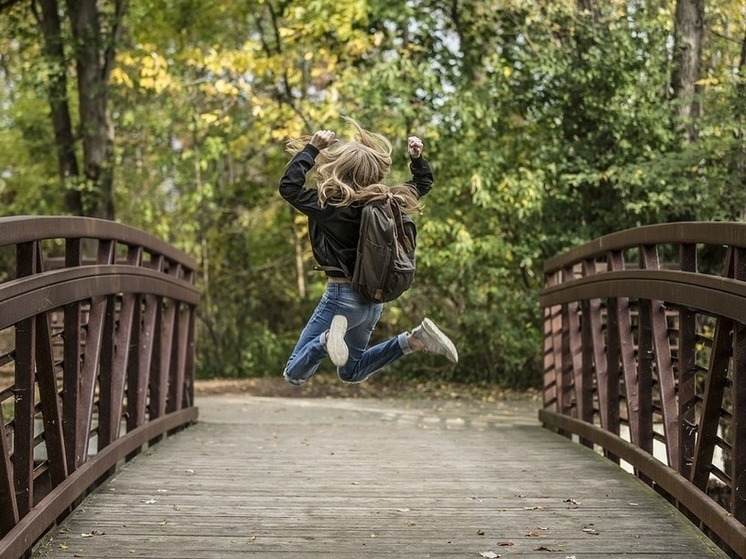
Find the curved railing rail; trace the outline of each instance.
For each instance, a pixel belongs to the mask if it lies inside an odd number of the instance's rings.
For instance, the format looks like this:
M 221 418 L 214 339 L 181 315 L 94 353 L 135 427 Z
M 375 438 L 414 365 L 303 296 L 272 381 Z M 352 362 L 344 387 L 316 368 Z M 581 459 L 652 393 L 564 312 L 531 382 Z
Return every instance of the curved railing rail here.
M 194 285 L 195 263 L 187 255 L 148 234 L 117 223 L 87 218 L 35 216 L 0 218 L 0 405 L 2 409 L 0 440 L 0 559 L 15 559 L 24 555 L 55 521 L 66 514 L 79 499 L 113 471 L 119 461 L 135 456 L 144 446 L 195 420 L 198 414 L 193 402 L 195 308 L 200 296 Z
M 718 544 L 735 557 L 746 557 L 746 314 L 746 223 L 676 223 L 637 228 L 606 236 L 547 261 L 544 268 L 546 283 L 541 296 L 545 327 L 544 408 L 539 415 L 544 424 L 569 436 L 575 435 L 583 445 L 600 447 L 611 460 L 628 462 L 639 477 L 667 496 L 713 537 Z

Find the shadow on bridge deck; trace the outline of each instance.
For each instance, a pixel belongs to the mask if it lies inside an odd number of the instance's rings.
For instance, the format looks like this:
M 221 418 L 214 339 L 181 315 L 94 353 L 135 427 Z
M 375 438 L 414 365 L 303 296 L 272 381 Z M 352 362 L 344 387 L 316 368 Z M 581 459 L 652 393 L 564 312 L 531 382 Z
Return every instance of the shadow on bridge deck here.
M 93 495 L 37 548 L 33 557 L 148 558 L 227 558 L 250 554 L 257 557 L 394 558 L 476 557 L 589 558 L 615 557 L 696 559 L 725 556 L 656 493 L 603 458 L 538 426 L 534 403 L 518 402 L 477 406 L 455 402 L 423 402 L 217 397 L 200 398 L 201 422 L 163 442 L 130 463 Z

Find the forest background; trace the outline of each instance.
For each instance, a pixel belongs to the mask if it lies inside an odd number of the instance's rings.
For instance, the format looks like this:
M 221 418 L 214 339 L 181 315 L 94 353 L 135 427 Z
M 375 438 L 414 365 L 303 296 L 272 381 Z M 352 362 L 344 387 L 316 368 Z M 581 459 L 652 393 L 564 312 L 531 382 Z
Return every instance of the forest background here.
M 746 5 L 740 0 L 53 0 L 0 0 L 0 215 L 67 214 L 110 218 L 148 231 L 193 254 L 200 266 L 198 373 L 201 377 L 277 376 L 324 287 L 323 275 L 313 270 L 305 220 L 280 199 L 276 187 L 287 161 L 286 140 L 325 127 L 349 138 L 339 115 L 346 115 L 389 137 L 395 145 L 395 179 L 408 179 L 405 138 L 414 133 L 422 138 L 437 181 L 419 217 L 418 275 L 414 289 L 387 307 L 373 341 L 414 326 L 424 315 L 435 319 L 456 340 L 462 361 L 455 367 L 427 357 L 397 363 L 397 375 L 433 374 L 447 380 L 528 388 L 540 380 L 542 260 L 565 249 L 605 233 L 645 224 L 683 220 L 743 220 L 746 207 Z

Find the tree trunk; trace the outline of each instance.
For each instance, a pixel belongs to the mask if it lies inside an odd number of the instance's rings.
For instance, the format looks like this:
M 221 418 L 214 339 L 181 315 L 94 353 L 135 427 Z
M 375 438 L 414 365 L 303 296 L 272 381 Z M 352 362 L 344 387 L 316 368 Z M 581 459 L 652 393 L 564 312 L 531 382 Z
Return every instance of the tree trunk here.
M 86 181 L 91 188 L 92 196 L 84 198 L 84 210 L 87 215 L 113 220 L 115 216 L 113 194 L 113 142 L 108 113 L 108 59 L 103 55 L 113 56 L 113 36 L 109 45 L 103 45 L 100 25 L 101 17 L 95 0 L 67 0 L 67 4 L 75 46 L 81 128 L 81 134 L 83 142 L 84 176 Z
M 736 87 L 736 100 L 734 105 L 735 111 L 735 121 L 741 125 L 736 134 L 738 141 L 732 163 L 729 180 L 729 190 L 740 193 L 742 201 L 741 212 L 740 217 L 741 221 L 746 221 L 746 101 L 746 81 L 742 78 Z M 746 71 L 746 32 L 742 40 L 739 64 L 739 75 L 743 76 Z
M 295 223 L 295 210 L 289 207 L 291 215 L 291 227 L 294 245 L 295 267 L 297 285 L 299 297 L 302 300 L 306 298 L 307 294 L 303 256 L 304 251 L 303 248 L 302 237 Z
M 678 101 L 677 110 L 680 124 L 684 131 L 686 140 L 691 142 L 696 140 L 698 135 L 696 122 L 700 112 L 699 102 L 696 97 L 698 88 L 696 83 L 700 78 L 700 73 L 702 46 L 704 31 L 704 0 L 677 0 L 674 22 L 675 35 L 674 40 L 672 83 L 671 85 L 674 97 Z
M 473 10 L 473 3 L 468 0 L 452 0 L 449 7 L 452 24 L 458 38 L 461 55 L 461 70 L 463 77 L 471 83 L 481 84 L 485 81 L 483 59 L 485 52 L 485 47 L 475 34 L 475 27 L 472 14 Z
M 79 178 L 79 168 L 75 150 L 75 145 L 67 91 L 66 63 L 57 0 L 40 0 L 41 12 L 38 18 L 44 37 L 44 49 L 48 64 L 51 69 L 48 90 L 48 97 L 58 157 L 58 168 L 62 186 L 65 190 L 64 199 L 64 208 L 67 213 L 75 215 L 83 215 L 81 193 L 78 186 Z

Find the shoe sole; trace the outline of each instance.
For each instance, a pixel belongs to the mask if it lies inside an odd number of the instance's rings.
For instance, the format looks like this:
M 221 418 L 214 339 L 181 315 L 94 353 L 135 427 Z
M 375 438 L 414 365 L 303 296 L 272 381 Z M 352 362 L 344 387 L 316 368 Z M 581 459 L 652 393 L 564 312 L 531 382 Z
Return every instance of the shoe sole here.
M 337 367 L 342 367 L 347 363 L 349 355 L 349 351 L 344 339 L 347 329 L 347 319 L 341 315 L 335 315 L 330 326 L 327 342 L 327 351 L 332 362 Z
M 446 356 L 448 360 L 454 363 L 458 363 L 458 354 L 454 344 L 429 318 L 425 318 L 422 323 L 423 329 L 429 334 L 437 339 L 440 344 L 446 348 Z

